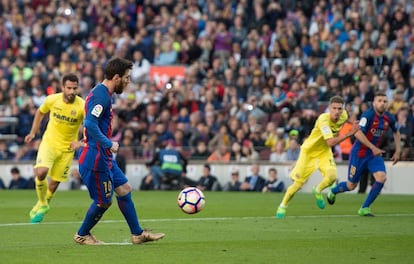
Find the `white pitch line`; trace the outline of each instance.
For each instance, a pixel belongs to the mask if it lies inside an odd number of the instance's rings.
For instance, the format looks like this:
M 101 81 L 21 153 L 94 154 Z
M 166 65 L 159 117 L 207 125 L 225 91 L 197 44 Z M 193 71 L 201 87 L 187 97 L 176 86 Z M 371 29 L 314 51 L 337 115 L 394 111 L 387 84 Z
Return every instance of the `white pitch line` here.
M 275 221 L 284 221 L 280 219 L 276 219 L 274 216 L 262 217 L 225 217 L 203 218 L 195 218 L 191 217 L 187 218 L 172 218 L 150 219 L 140 219 L 140 222 L 144 223 L 147 222 L 171 222 L 194 221 L 223 221 L 246 220 L 271 219 L 275 219 Z M 31 223 L 0 223 L 0 227 L 20 226 L 41 225 L 52 225 L 79 224 L 83 222 L 79 221 L 75 221 L 53 222 L 49 222 L 45 221 L 45 222 L 33 224 Z M 356 217 L 360 218 L 362 216 L 356 215 L 312 215 L 302 216 L 298 215 L 296 216 L 287 216 L 286 219 L 293 218 L 331 218 Z M 414 213 L 410 213 L 406 214 L 383 214 L 381 215 L 377 214 L 376 217 L 410 217 L 414 216 Z M 103 220 L 98 223 L 115 223 L 126 222 L 123 218 L 122 220 Z

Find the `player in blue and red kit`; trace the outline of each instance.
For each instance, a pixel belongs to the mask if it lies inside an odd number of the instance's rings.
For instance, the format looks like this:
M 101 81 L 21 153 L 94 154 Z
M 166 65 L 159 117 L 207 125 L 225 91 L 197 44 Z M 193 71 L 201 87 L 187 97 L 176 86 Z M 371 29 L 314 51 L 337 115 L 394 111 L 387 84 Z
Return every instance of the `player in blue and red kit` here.
M 79 168 L 83 181 L 88 189 L 92 202 L 82 224 L 74 237 L 75 243 L 90 245 L 103 244 L 103 242 L 96 239 L 89 231 L 96 225 L 107 209 L 111 206 L 113 195 L 115 191 L 119 208 L 127 222 L 131 232 L 131 240 L 133 244 L 140 244 L 145 242 L 154 241 L 162 238 L 165 234 L 159 233 L 155 234 L 145 231 L 140 227 L 137 214 L 135 208 L 131 195 L 132 188 L 128 180 L 115 161 L 112 153 L 117 153 L 119 146 L 118 142 L 112 142 L 110 139 L 112 132 L 112 127 L 111 122 L 113 117 L 112 106 L 112 97 L 113 93 L 120 94 L 129 83 L 130 79 L 130 71 L 132 67 L 132 62 L 121 58 L 112 58 L 107 64 L 104 70 L 104 80 L 93 89 L 85 100 L 84 143 L 79 159 Z
M 400 145 L 400 133 L 395 119 L 393 115 L 386 111 L 387 105 L 387 96 L 383 93 L 377 93 L 374 98 L 372 108 L 363 113 L 360 120 L 360 130 L 355 134 L 356 140 L 352 148 L 349 161 L 348 174 L 348 180 L 340 183 L 336 186 L 332 187 L 327 196 L 328 203 L 333 204 L 338 193 L 354 190 L 358 184 L 361 176 L 366 169 L 373 174 L 375 181 L 368 195 L 361 208 L 359 209 L 358 214 L 362 216 L 374 216 L 371 212 L 370 206 L 376 199 L 383 187 L 386 180 L 386 170 L 383 158 L 381 156 L 385 151 L 380 149 L 379 146 L 384 135 L 391 129 L 393 133 L 395 146 L 395 151 L 391 159 L 394 165 L 399 161 L 401 152 Z

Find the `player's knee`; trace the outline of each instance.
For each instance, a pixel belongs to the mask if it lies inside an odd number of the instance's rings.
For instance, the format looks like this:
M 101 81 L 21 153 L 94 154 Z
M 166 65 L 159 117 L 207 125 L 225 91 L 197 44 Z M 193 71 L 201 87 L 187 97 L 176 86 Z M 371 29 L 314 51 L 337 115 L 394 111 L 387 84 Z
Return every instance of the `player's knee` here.
M 356 183 L 348 182 L 347 183 L 347 187 L 349 191 L 351 191 L 355 189 L 357 185 Z
M 381 183 L 385 183 L 387 179 L 386 173 L 384 172 L 377 172 L 373 174 L 373 176 L 375 180 L 376 181 Z
M 337 173 L 336 170 L 328 170 L 325 176 L 328 180 L 329 178 L 329 181 L 333 183 L 335 181 L 336 181 L 337 177 Z
M 98 203 L 97 206 L 103 208 L 107 209 L 112 205 L 111 201 L 110 203 Z
M 132 187 L 128 182 L 120 186 L 115 189 L 115 194 L 116 192 L 117 196 L 121 196 L 121 197 L 126 195 L 132 191 Z
M 45 179 L 48 173 L 48 170 L 50 169 L 43 167 L 37 167 L 39 168 L 35 168 L 35 174 L 37 178 L 37 179 L 41 181 Z

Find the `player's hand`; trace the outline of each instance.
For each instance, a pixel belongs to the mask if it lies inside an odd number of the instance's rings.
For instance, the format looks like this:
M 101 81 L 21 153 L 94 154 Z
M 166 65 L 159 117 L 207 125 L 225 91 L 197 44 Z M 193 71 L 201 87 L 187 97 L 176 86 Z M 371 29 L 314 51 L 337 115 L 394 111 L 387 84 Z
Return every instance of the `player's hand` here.
M 72 143 L 71 141 L 69 148 L 71 149 L 69 150 L 75 151 L 79 149 L 83 146 L 83 141 L 74 141 Z
M 110 149 L 112 153 L 117 153 L 119 148 L 119 143 L 117 142 L 112 142 L 112 147 Z
M 392 165 L 395 165 L 400 159 L 400 154 L 399 152 L 395 152 L 393 156 L 391 157 L 391 161 L 393 161 Z
M 386 153 L 386 151 L 378 148 L 376 147 L 375 146 L 372 150 L 374 156 L 380 156 L 385 153 Z
M 350 129 L 350 134 L 353 135 L 360 129 L 359 122 L 360 121 L 353 121 L 351 131 Z
M 31 133 L 30 133 L 27 135 L 26 136 L 24 140 L 25 143 L 30 143 L 33 139 L 35 136 L 35 134 Z

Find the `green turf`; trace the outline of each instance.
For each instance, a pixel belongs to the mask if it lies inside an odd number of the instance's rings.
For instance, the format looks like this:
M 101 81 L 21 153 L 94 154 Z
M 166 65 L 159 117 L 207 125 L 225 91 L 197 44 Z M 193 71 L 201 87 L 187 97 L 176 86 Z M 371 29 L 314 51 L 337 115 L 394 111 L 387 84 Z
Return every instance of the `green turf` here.
M 98 238 L 113 245 L 97 246 L 80 246 L 75 244 L 72 239 L 90 203 L 87 193 L 82 191 L 59 191 L 51 204 L 51 209 L 41 224 L 28 224 L 28 213 L 35 200 L 35 191 L 0 191 L 0 263 L 180 263 L 414 263 L 413 247 L 414 243 L 414 195 L 381 195 L 371 209 L 378 217 L 371 218 L 358 216 L 357 212 L 365 196 L 356 194 L 345 194 L 338 196 L 335 206 L 328 205 L 324 210 L 318 209 L 312 195 L 299 193 L 293 199 L 288 209 L 286 218 L 281 220 L 273 217 L 283 194 L 241 193 L 212 192 L 206 193 L 206 208 L 197 215 L 186 215 L 179 210 L 176 204 L 177 192 L 134 192 L 133 196 L 139 213 L 142 227 L 166 233 L 166 237 L 161 241 L 138 246 L 126 245 L 129 241 L 128 228 L 115 204 L 105 215 L 93 231 Z

